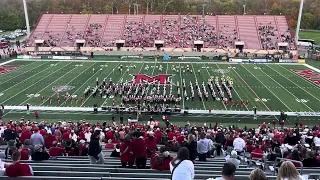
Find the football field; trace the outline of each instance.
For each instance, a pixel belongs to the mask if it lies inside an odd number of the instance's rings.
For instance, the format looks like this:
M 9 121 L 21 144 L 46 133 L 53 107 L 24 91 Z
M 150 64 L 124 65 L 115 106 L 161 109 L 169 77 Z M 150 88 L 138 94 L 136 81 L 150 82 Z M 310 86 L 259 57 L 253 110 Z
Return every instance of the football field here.
M 122 103 L 120 96 L 112 93 L 109 97 L 105 96 L 95 96 L 91 93 L 86 97 L 84 92 L 88 87 L 94 88 L 97 83 L 101 84 L 104 79 L 108 84 L 111 80 L 114 84 L 143 82 L 154 84 L 150 87 L 164 95 L 169 94 L 171 86 L 173 96 L 177 97 L 179 87 L 181 99 L 179 106 L 183 109 L 207 110 L 210 108 L 214 110 L 251 111 L 256 107 L 258 111 L 310 112 L 320 112 L 320 82 L 319 69 L 301 64 L 232 64 L 212 62 L 186 62 L 142 61 L 71 61 L 63 60 L 59 61 L 47 60 L 13 60 L 0 65 L 0 104 L 7 106 L 24 106 L 28 103 L 32 106 L 63 107 L 92 107 L 96 104 L 100 107 L 104 105 L 110 106 Z M 232 80 L 232 102 L 228 100 L 227 104 L 222 103 L 216 86 L 213 87 L 217 97 L 213 98 L 208 85 L 209 81 L 215 82 L 218 78 L 218 83 L 222 84 L 222 78 Z M 208 98 L 198 98 L 196 81 L 201 92 L 208 92 Z M 191 98 L 191 85 L 196 93 L 193 101 Z M 59 92 L 60 102 L 57 101 L 57 92 Z M 70 95 L 64 103 L 66 93 Z M 187 88 L 183 91 L 183 81 Z M 168 103 L 171 108 L 176 103 Z M 249 103 L 242 105 L 241 101 Z M 222 90 L 226 97 L 226 90 Z M 122 66 L 122 71 L 118 70 Z

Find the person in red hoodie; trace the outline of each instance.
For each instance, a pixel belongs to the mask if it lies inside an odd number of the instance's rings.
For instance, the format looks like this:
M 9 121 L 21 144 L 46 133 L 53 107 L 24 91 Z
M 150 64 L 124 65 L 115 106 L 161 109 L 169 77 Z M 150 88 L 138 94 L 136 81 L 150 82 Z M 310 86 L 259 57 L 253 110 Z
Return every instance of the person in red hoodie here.
M 175 133 L 170 130 L 171 131 L 167 133 L 169 134 L 167 135 L 169 140 L 173 140 L 173 138 L 175 135 Z
M 20 139 L 20 143 L 21 141 L 23 144 L 26 139 L 30 139 L 32 134 L 30 130 L 32 128 L 28 127 L 26 129 L 22 131 Z
M 127 165 L 128 163 L 130 169 L 131 167 L 132 169 L 134 162 L 134 157 L 132 149 L 132 145 L 130 141 L 130 135 L 126 135 L 123 140 L 123 141 L 120 145 L 121 160 L 122 168 L 125 168 Z
M 148 150 L 150 153 L 146 155 L 150 155 L 148 156 L 149 158 L 151 154 L 155 153 L 157 146 L 156 137 L 155 139 L 154 134 L 153 132 L 149 132 L 147 137 L 145 138 L 145 142 Z
M 46 139 L 44 139 L 46 148 L 50 149 L 48 148 L 52 147 L 52 145 L 54 141 L 58 141 L 57 137 L 51 134 L 51 131 L 48 131 L 48 135 L 44 138 Z
M 30 166 L 27 164 L 23 164 L 19 162 L 21 158 L 21 153 L 18 151 L 17 151 L 13 153 L 12 156 L 13 163 L 7 167 L 5 171 L 7 176 L 10 177 L 28 176 L 33 176 L 33 172 L 31 166 Z
M 161 146 L 159 150 L 159 153 L 156 153 L 152 154 L 151 159 L 151 161 L 152 169 L 161 170 L 159 171 L 166 170 L 170 170 L 170 163 L 173 159 L 173 157 L 171 157 L 169 152 L 167 150 L 166 152 L 165 146 Z
M 133 153 L 136 160 L 136 163 L 137 169 L 143 169 L 146 167 L 146 163 L 147 157 L 146 159 L 147 154 L 146 151 L 146 147 L 147 147 L 145 142 L 140 132 L 137 131 L 133 133 L 133 137 L 132 146 Z
M 255 149 L 252 151 L 251 156 L 253 159 L 261 159 L 263 156 L 263 152 L 257 143 L 255 146 Z

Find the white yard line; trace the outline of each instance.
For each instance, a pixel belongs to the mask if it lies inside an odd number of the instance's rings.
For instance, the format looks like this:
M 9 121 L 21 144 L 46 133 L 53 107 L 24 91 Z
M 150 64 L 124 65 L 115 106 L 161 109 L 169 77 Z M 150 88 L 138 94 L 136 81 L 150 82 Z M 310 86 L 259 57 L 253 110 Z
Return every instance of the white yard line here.
M 194 68 L 192 63 L 190 63 L 192 67 L 194 76 L 195 76 L 196 81 L 198 81 L 196 74 L 196 72 Z M 203 104 L 204 109 L 207 110 L 207 109 L 203 100 L 203 97 L 201 100 Z M 201 84 L 199 84 L 199 81 L 198 84 L 199 87 Z M 198 89 L 197 90 L 198 92 Z
M 114 73 L 113 69 L 116 69 L 121 63 L 120 61 L 111 71 L 110 69 L 110 73 L 106 76 L 108 77 L 104 77 L 107 78 L 112 74 Z M 93 94 L 92 93 L 88 96 L 90 97 L 87 97 L 81 105 L 80 107 L 82 107 L 90 98 Z M 106 97 L 106 99 L 102 105 L 104 104 L 107 99 Z
M 237 93 L 236 88 L 232 87 L 234 88 L 232 88 L 237 95 L 241 100 L 243 100 L 239 94 Z M 248 112 L 250 110 L 248 108 L 245 104 L 245 108 L 247 109 Z M 221 68 L 217 65 L 219 64 L 216 64 L 219 69 Z
M 47 62 L 44 64 L 40 64 L 40 65 L 33 68 L 22 73 L 20 73 L 17 75 L 7 80 L 0 83 L 0 85 L 1 85 L 15 78 L 24 74 L 37 68 L 41 66 L 46 64 Z M 30 64 L 30 65 L 35 63 L 36 62 Z M 21 68 L 25 68 L 26 66 L 25 67 L 21 67 Z M 28 64 L 27 66 L 29 66 Z
M 254 78 L 255 76 L 255 80 L 256 78 L 267 90 L 268 88 L 268 91 L 272 93 L 289 111 L 292 111 L 290 107 L 289 107 L 275 94 L 260 80 L 252 73 L 246 68 L 245 67 L 245 65 L 244 67 L 242 63 L 241 66 L 249 72 Z
M 315 84 L 311 81 L 308 79 L 301 76 L 294 72 L 287 69 L 280 65 L 278 66 L 290 72 L 301 79 L 302 79 L 315 87 L 315 88 L 320 89 L 320 86 L 319 86 Z
M 274 71 L 279 74 L 283 77 L 287 79 L 289 81 L 294 84 L 301 89 L 311 96 L 315 99 L 318 99 L 316 100 L 320 101 L 320 99 L 319 99 L 312 94 L 308 92 L 308 91 L 304 89 L 300 86 L 294 82 L 292 81 L 288 78 L 284 76 L 280 73 L 272 68 L 271 66 L 267 65 L 268 67 Z
M 18 85 L 20 85 L 20 83 L 25 82 L 27 80 L 32 78 L 38 74 L 50 68 L 50 66 L 46 68 L 31 76 L 26 79 L 25 79 L 22 81 L 8 88 L 1 92 L 5 92 L 14 87 Z M 24 89 L 27 89 L 34 85 L 34 84 L 33 84 L 28 87 Z M 36 82 L 35 84 L 39 82 L 43 79 L 42 77 L 42 79 Z M 61 68 L 66 67 L 64 66 L 60 68 L 57 70 L 63 69 Z M 52 74 L 51 72 L 49 75 L 45 77 L 45 78 Z M 70 64 L 73 62 L 68 63 Z
M 0 63 L 0 66 L 8 64 L 17 60 L 18 59 L 13 59 L 2 63 Z
M 83 73 L 78 73 L 78 75 L 76 76 L 71 80 L 67 83 L 65 84 L 67 85 L 71 83 L 73 81 L 78 77 L 81 75 L 85 72 L 91 67 L 95 64 L 97 63 L 95 63 L 93 64 L 83 71 L 81 72 Z M 41 106 L 46 102 L 48 101 L 48 98 L 44 101 L 44 102 L 39 105 L 40 106 Z M 49 96 L 50 98 L 51 97 L 57 93 L 55 91 L 53 94 Z M 71 72 L 72 70 L 67 73 L 67 74 Z M 83 82 L 83 85 L 81 87 L 85 84 Z M 71 97 L 73 95 L 72 93 Z M 62 105 L 61 103 L 60 107 Z
M 319 73 L 320 73 L 320 70 L 312 66 L 307 64 L 302 64 L 305 66 Z
M 276 83 L 290 94 L 296 99 L 298 99 L 296 96 L 287 89 L 284 87 L 277 81 L 271 77 L 261 69 L 259 70 L 271 79 Z M 304 103 L 302 102 L 304 105 L 312 111 L 314 112 L 314 110 Z
M 28 89 L 33 86 L 37 84 L 44 79 L 50 76 L 56 72 L 60 70 L 68 65 L 72 63 L 71 61 L 70 63 L 69 63 L 58 69 L 52 73 L 51 73 L 37 81 L 38 82 L 34 83 L 31 85 L 25 88 L 24 89 L 24 90 Z M 2 102 L 2 103 L 6 102 L 11 99 L 22 93 L 24 91 L 20 91 L 20 92 L 11 97 L 7 99 L 5 100 L 7 101 Z M 13 85 L 12 87 L 14 87 Z
M 180 90 L 183 90 L 182 83 L 182 77 L 181 70 L 182 72 L 181 68 L 181 64 L 179 62 L 179 66 L 180 80 L 180 84 L 179 82 L 180 86 Z M 182 99 L 182 106 L 183 108 L 181 109 L 185 109 L 185 103 L 184 92 L 182 92 L 182 97 L 181 95 Z
M 208 72 L 207 66 L 208 65 L 204 64 L 206 67 L 206 68 L 205 68 L 209 76 L 210 79 L 211 75 L 209 71 Z M 223 101 L 223 99 L 221 99 L 221 101 L 225 109 L 227 110 L 227 108 Z M 220 69 L 218 65 L 217 64 L 218 69 Z

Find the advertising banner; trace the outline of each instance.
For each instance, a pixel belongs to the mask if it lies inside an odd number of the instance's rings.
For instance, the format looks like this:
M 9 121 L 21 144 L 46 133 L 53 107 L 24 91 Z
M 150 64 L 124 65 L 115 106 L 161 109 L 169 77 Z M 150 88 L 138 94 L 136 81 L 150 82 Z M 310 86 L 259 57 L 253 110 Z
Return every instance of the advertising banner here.
M 305 63 L 305 59 L 298 59 L 298 63 L 304 64 Z
M 86 57 L 82 56 L 84 57 L 76 57 L 73 59 L 80 60 L 88 60 L 90 58 Z
M 235 59 L 231 58 L 230 57 L 229 62 L 233 62 L 240 63 L 242 62 L 242 59 Z
M 298 60 L 288 59 L 280 59 L 279 62 L 282 63 L 298 63 Z
M 52 56 L 52 59 L 63 60 L 70 60 L 73 59 L 69 56 Z
M 254 63 L 266 63 L 268 61 L 265 59 L 254 59 Z

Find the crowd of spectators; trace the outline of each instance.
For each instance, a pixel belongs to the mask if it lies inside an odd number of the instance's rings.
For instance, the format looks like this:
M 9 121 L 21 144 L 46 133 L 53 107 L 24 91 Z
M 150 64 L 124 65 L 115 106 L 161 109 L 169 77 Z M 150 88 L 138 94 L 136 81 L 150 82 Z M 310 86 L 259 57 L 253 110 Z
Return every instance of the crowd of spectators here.
M 278 33 L 276 28 L 273 26 L 272 26 L 271 22 L 265 25 L 261 23 L 260 22 L 258 29 L 258 34 L 259 34 L 262 47 L 265 50 L 272 50 L 276 49 L 277 45 L 277 42 L 279 42 L 279 40 L 276 34 Z
M 105 164 L 104 160 L 103 149 L 110 149 L 114 150 L 111 155 L 113 157 L 120 157 L 119 164 L 122 167 L 127 167 L 132 168 L 135 164 L 138 169 L 146 168 L 146 164 L 147 158 L 151 158 L 150 164 L 153 169 L 160 170 L 169 170 L 174 171 L 173 175 L 173 179 L 182 179 L 182 177 L 189 176 L 185 179 L 193 179 L 194 173 L 193 163 L 197 163 L 197 161 L 207 161 L 207 158 L 224 157 L 227 163 L 226 168 L 230 169 L 230 163 L 236 170 L 240 164 L 239 154 L 250 153 L 252 158 L 261 161 L 265 158 L 270 161 L 274 161 L 277 157 L 295 160 L 292 166 L 301 167 L 299 161 L 306 167 L 320 167 L 320 162 L 319 150 L 320 144 L 320 126 L 316 126 L 309 128 L 301 122 L 292 128 L 285 128 L 282 121 L 281 127 L 277 128 L 274 120 L 273 125 L 264 123 L 258 127 L 250 129 L 233 126 L 224 127 L 218 124 L 206 126 L 191 125 L 188 121 L 185 126 L 179 126 L 166 122 L 167 127 L 163 127 L 156 121 L 151 121 L 146 125 L 144 124 L 132 123 L 125 125 L 108 124 L 107 122 L 102 123 L 90 124 L 84 120 L 74 123 L 70 122 L 47 123 L 43 121 L 39 123 L 26 121 L 2 123 L 0 129 L 3 139 L 1 143 L 9 145 L 4 153 L 0 154 L 2 158 L 13 158 L 13 165 L 21 160 L 35 160 L 39 161 L 60 156 L 88 156 L 90 160 L 91 164 Z M 281 168 L 290 168 L 292 163 L 283 163 L 280 168 L 278 174 L 282 176 L 290 176 L 285 169 L 282 174 Z M 252 176 L 260 176 L 258 170 L 251 173 Z M 170 151 L 178 152 L 175 158 L 170 155 Z M 105 147 L 101 146 L 102 141 L 106 143 Z M 158 149 L 157 143 L 163 145 Z M 223 176 L 228 176 L 228 174 L 223 174 Z M 28 174 L 29 170 L 24 173 Z M 32 175 L 32 168 L 30 172 Z

